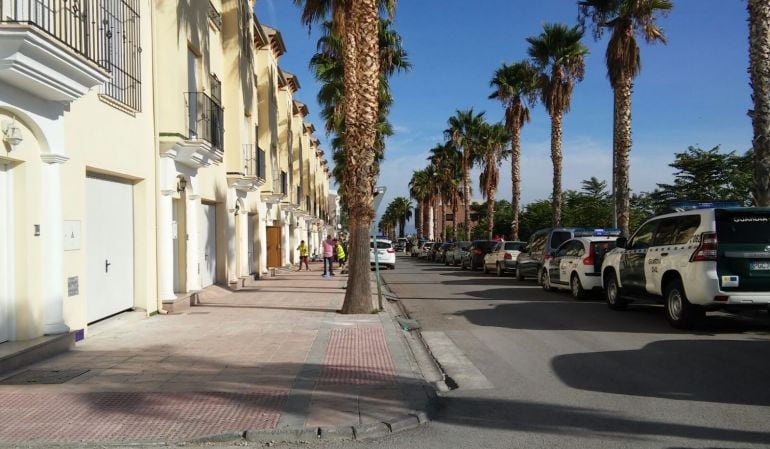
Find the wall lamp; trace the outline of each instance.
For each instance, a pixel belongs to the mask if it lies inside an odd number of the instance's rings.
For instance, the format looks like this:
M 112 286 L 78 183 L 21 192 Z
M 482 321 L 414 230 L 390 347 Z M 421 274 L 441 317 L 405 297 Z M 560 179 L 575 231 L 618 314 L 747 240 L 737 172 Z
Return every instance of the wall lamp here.
M 9 122 L 7 121 L 3 122 L 2 127 L 3 141 L 14 147 L 22 143 L 23 139 L 21 128 L 17 125 L 15 119 Z
M 187 185 L 187 181 L 184 177 L 180 177 L 178 178 L 177 187 L 177 192 L 181 194 L 185 191 Z

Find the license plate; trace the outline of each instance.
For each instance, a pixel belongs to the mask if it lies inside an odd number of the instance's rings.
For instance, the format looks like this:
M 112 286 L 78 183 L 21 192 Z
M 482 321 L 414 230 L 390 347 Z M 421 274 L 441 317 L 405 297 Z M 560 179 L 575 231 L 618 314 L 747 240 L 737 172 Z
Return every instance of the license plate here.
M 750 270 L 755 271 L 766 271 L 770 270 L 770 262 L 766 261 L 756 261 L 750 263 Z

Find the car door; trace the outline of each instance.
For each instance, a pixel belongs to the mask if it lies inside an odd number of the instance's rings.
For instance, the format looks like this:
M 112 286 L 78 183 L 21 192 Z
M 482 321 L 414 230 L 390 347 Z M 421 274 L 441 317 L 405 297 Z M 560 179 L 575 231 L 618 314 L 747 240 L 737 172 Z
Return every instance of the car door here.
M 585 253 L 584 245 L 582 241 L 576 240 L 568 242 L 568 247 L 565 255 L 561 259 L 559 266 L 559 278 L 561 284 L 569 285 L 571 273 L 576 270 L 577 267 Z
M 496 263 L 500 260 L 500 256 L 502 245 L 501 243 L 497 243 L 492 249 L 489 254 L 485 256 L 485 263 L 488 269 L 495 269 Z
M 551 284 L 561 284 L 561 266 L 562 262 L 566 257 L 573 242 L 568 241 L 562 244 L 554 253 L 547 263 L 548 265 L 548 272 Z
M 536 233 L 531 237 L 528 245 L 527 246 L 527 251 L 519 256 L 518 265 L 520 273 L 524 276 L 538 276 L 538 266 L 542 256 L 542 252 L 545 246 L 547 235 L 546 233 Z
M 622 287 L 632 290 L 643 290 L 646 282 L 645 269 L 645 261 L 648 250 L 653 241 L 660 220 L 654 220 L 642 225 L 630 239 L 622 256 L 619 270 Z

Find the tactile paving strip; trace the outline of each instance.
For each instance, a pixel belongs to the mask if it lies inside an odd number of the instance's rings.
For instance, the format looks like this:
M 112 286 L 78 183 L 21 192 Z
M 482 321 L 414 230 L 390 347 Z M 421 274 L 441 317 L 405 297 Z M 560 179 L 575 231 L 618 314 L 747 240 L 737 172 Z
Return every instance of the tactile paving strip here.
M 325 357 L 324 364 L 319 380 L 319 384 L 340 384 L 363 385 L 393 383 L 395 370 L 385 339 L 383 329 L 374 327 L 332 329 Z
M 73 394 L 68 393 L 46 394 L 0 394 L 0 443 L 13 443 L 43 441 L 48 442 L 111 442 L 161 440 L 176 441 L 231 431 L 275 428 L 283 408 L 288 392 L 284 390 L 264 390 L 245 393 L 215 392 L 176 393 L 134 393 L 130 392 Z

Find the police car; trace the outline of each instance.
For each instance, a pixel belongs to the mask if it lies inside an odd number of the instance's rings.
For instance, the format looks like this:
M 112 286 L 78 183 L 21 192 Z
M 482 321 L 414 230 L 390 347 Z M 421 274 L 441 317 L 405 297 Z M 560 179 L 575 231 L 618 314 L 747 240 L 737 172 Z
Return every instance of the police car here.
M 542 285 L 544 290 L 562 289 L 569 290 L 575 299 L 583 299 L 591 290 L 598 290 L 602 289 L 601 272 L 602 263 L 606 254 L 615 248 L 617 239 L 621 232 L 619 229 L 599 229 L 592 231 L 576 230 L 573 238 L 563 243 L 557 250 L 552 252 L 549 257 L 544 263 Z
M 751 307 L 767 308 L 770 303 L 770 208 L 715 207 L 710 203 L 697 208 L 660 216 L 647 221 L 629 238 L 618 238 L 615 249 L 606 255 L 602 268 L 602 279 L 609 307 L 613 309 L 626 309 L 630 298 L 651 298 L 664 303 L 667 319 L 673 327 L 689 328 L 708 310 L 730 310 Z

